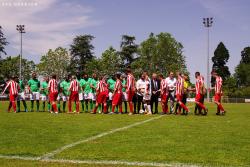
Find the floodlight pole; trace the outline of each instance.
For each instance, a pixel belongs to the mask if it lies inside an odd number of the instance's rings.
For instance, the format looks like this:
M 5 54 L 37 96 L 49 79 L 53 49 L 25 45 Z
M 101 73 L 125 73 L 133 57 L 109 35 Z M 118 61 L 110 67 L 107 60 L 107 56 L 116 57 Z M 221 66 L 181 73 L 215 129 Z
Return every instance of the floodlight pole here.
M 26 26 L 24 25 L 18 25 L 17 24 L 16 29 L 20 34 L 21 39 L 20 40 L 21 44 L 20 49 L 20 57 L 19 72 L 19 79 L 22 79 L 22 34 L 25 33 L 24 27 Z
M 213 20 L 212 16 L 211 18 L 203 18 L 203 23 L 204 25 L 207 29 L 207 87 L 209 90 L 210 86 L 211 83 L 210 82 L 210 59 L 209 46 L 210 48 L 209 43 L 210 42 L 209 35 L 209 28 L 212 27 Z M 207 91 L 207 100 L 209 103 L 210 99 L 210 93 L 211 92 Z

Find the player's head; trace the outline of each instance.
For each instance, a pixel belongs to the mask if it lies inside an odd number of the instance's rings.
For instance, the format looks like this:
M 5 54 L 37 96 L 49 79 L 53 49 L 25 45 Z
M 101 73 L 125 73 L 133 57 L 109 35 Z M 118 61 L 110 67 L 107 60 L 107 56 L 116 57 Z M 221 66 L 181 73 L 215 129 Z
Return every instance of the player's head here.
M 212 77 L 217 77 L 218 75 L 218 74 L 214 69 L 211 73 Z
M 121 79 L 121 73 L 118 73 L 118 71 L 115 75 L 116 80 L 117 79 Z
M 128 74 L 132 73 L 131 68 L 127 68 L 126 70 L 126 74 Z
M 200 76 L 200 72 L 195 72 L 195 78 L 198 78 Z
M 85 73 L 81 76 L 85 79 L 88 79 L 88 75 L 89 74 Z
M 176 71 L 176 76 L 178 77 L 182 77 L 182 73 L 180 71 Z
M 125 79 L 127 77 L 126 74 L 123 73 L 121 76 L 121 79 Z
M 155 73 L 152 74 L 152 79 L 157 79 L 157 74 Z
M 44 81 L 48 82 L 49 81 L 49 77 L 48 76 L 44 76 L 43 80 L 44 78 Z
M 146 76 L 143 72 L 141 75 L 141 79 L 144 80 Z
M 174 78 L 174 73 L 175 72 L 171 71 L 169 72 L 169 76 L 171 79 Z
M 73 80 L 77 79 L 76 75 L 72 75 L 71 79 L 72 77 L 72 81 Z
M 95 73 L 92 74 L 93 79 L 97 79 L 97 74 Z
M 52 74 L 51 77 L 52 79 L 56 79 L 57 78 L 56 74 Z
M 14 75 L 14 76 L 11 77 L 11 79 L 17 82 L 19 81 L 18 77 Z
M 161 81 L 164 77 L 163 76 L 163 75 L 164 74 L 159 74 L 158 76 Z
M 33 72 L 32 74 L 32 78 L 35 79 L 36 79 L 37 75 L 36 72 Z
M 185 81 L 188 81 L 189 79 L 187 74 L 183 74 L 183 77 Z

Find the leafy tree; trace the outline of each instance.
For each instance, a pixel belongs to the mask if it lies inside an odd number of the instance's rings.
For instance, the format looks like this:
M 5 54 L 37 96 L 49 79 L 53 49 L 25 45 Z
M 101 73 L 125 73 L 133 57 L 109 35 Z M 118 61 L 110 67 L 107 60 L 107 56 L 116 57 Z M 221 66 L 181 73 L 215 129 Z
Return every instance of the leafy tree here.
M 120 56 L 116 50 L 112 47 L 109 47 L 106 51 L 105 50 L 103 54 L 102 52 L 102 55 L 100 59 L 102 71 L 106 74 L 111 75 L 120 70 L 121 72 L 122 64 L 122 60 Z
M 88 68 L 86 68 L 84 72 L 90 75 L 94 73 L 98 74 L 102 73 L 102 65 L 101 60 L 97 58 L 93 58 L 93 59 L 87 62 L 86 65 Z
M 66 49 L 61 47 L 59 47 L 54 50 L 50 49 L 49 50 L 46 54 L 42 56 L 40 62 L 37 66 L 38 70 L 40 75 L 49 75 L 53 73 L 57 74 L 58 77 L 61 78 L 65 75 L 67 74 L 67 68 L 69 64 L 70 57 Z
M 70 71 L 75 70 L 81 71 L 86 70 L 86 63 L 90 61 L 94 58 L 93 51 L 94 47 L 91 43 L 91 41 L 95 38 L 91 35 L 79 35 L 81 36 L 76 36 L 73 41 L 73 43 L 74 44 L 70 45 L 70 51 L 72 58 L 71 56 L 70 65 Z
M 20 56 L 13 57 L 10 56 L 3 59 L 0 61 L 0 70 L 1 72 L 0 76 L 0 80 L 5 80 L 3 79 L 9 78 L 9 77 L 14 75 L 19 76 L 19 70 Z M 22 76 L 24 81 L 27 81 L 30 77 L 31 72 L 34 71 L 35 71 L 35 63 L 33 61 L 29 61 L 26 59 L 22 59 Z
M 124 35 L 123 34 L 121 43 L 120 45 L 121 49 L 120 54 L 123 61 L 123 65 L 126 66 L 128 66 L 135 60 L 137 51 L 138 50 L 138 46 L 139 45 L 135 44 L 135 40 L 136 38 L 134 36 Z
M 217 47 L 215 51 L 214 52 L 214 56 L 212 57 L 213 65 L 213 69 L 221 76 L 223 80 L 226 80 L 229 76 L 230 78 L 230 72 L 228 66 L 226 66 L 226 64 L 228 61 L 230 56 L 228 51 L 224 44 L 221 42 L 220 42 Z M 213 79 L 210 81 L 214 81 Z
M 185 57 L 182 50 L 183 48 L 182 44 L 174 39 L 169 33 L 163 33 L 163 32 L 155 36 L 153 33 L 150 34 L 148 39 L 147 39 L 141 43 L 139 49 L 139 53 L 140 57 L 132 64 L 133 70 L 134 68 L 137 75 L 144 70 L 146 70 L 150 73 L 155 72 L 159 72 L 165 74 L 170 71 L 178 71 L 176 70 L 186 73 L 188 73 L 185 61 Z
M 236 77 L 238 80 L 238 84 L 241 86 L 250 86 L 250 47 L 246 47 L 241 53 L 241 60 L 238 66 L 237 65 L 235 72 L 236 70 Z
M 5 47 L 7 44 L 8 46 L 8 43 L 5 37 L 4 36 L 3 31 L 2 33 L 2 28 L 0 25 L 0 60 L 1 58 L 1 53 L 4 53 L 6 56 Z

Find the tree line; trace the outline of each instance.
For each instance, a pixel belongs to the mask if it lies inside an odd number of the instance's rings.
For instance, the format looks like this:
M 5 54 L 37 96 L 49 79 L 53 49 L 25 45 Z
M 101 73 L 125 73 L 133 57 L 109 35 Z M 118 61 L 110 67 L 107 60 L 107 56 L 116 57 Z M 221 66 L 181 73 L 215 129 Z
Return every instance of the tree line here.
M 80 75 L 84 73 L 90 74 L 94 73 L 111 75 L 118 71 L 122 71 L 128 66 L 132 68 L 137 78 L 141 72 L 146 71 L 150 73 L 155 72 L 166 74 L 170 71 L 180 71 L 185 74 L 189 75 L 186 64 L 186 59 L 183 53 L 183 45 L 178 41 L 169 33 L 163 32 L 158 34 L 150 33 L 147 39 L 146 39 L 139 44 L 136 43 L 136 36 L 122 35 L 119 51 L 111 46 L 104 51 L 100 57 L 95 56 L 92 42 L 95 37 L 88 34 L 75 36 L 68 50 L 66 48 L 60 47 L 54 49 L 49 49 L 45 54 L 41 56 L 40 62 L 36 64 L 32 61 L 23 59 L 22 64 L 23 67 L 22 72 L 24 80 L 28 80 L 32 71 L 36 71 L 39 75 L 48 75 L 55 72 L 61 79 L 69 73 Z M 212 58 L 213 68 L 224 79 L 224 95 L 231 97 L 239 97 L 250 96 L 250 47 L 245 47 L 241 53 L 241 60 L 235 69 L 235 73 L 231 74 L 227 65 L 226 65 L 230 57 L 229 51 L 224 44 L 220 42 L 214 52 L 214 56 Z M 0 58 L 0 72 L 1 70 L 0 80 L 2 81 L 10 75 L 18 75 L 19 71 L 19 56 L 13 57 L 9 56 L 4 59 Z M 8 44 L 0 26 L 0 53 L 6 54 L 4 48 Z M 212 77 L 211 80 L 213 86 L 214 80 Z

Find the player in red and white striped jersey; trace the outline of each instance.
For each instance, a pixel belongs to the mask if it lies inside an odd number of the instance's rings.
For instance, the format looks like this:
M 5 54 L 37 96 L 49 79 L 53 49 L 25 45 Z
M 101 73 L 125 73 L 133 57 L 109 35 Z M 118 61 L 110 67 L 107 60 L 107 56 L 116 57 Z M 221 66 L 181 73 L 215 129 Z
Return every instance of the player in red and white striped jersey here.
M 79 95 L 80 85 L 76 78 L 76 76 L 72 76 L 72 80 L 71 80 L 69 89 L 70 93 L 68 105 L 69 111 L 69 113 L 72 113 L 72 102 L 73 100 L 76 104 L 76 111 L 79 115 Z
M 123 96 L 122 89 L 122 83 L 120 79 L 121 79 L 121 75 L 122 74 L 118 73 L 114 76 L 116 77 L 116 81 L 114 91 L 112 97 L 113 101 L 112 99 L 112 112 L 110 113 L 114 113 L 115 107 L 118 106 L 119 106 L 119 113 L 122 114 L 122 94 Z
M 220 115 L 220 112 L 223 116 L 225 113 L 225 111 L 221 103 L 222 89 L 222 85 L 223 81 L 221 77 L 214 71 L 212 72 L 212 76 L 216 79 L 215 86 L 216 87 L 210 89 L 214 89 L 215 92 L 214 101 L 217 105 L 217 111 L 216 115 Z
M 10 104 L 8 108 L 8 111 L 9 113 L 12 106 L 14 111 L 16 114 L 16 105 L 15 101 L 18 95 L 18 91 L 19 93 L 20 88 L 17 82 L 18 78 L 19 77 L 14 76 L 12 77 L 11 77 L 4 89 L 2 93 L 2 95 L 4 94 L 7 89 L 9 89 L 9 96 Z
M 56 77 L 57 78 L 55 74 L 52 74 L 51 79 L 50 79 L 48 84 L 49 96 L 50 103 L 52 104 L 53 111 L 57 114 L 58 112 L 56 103 L 58 94 L 58 82 L 56 81 Z M 51 113 L 53 112 L 51 111 L 50 111 Z
M 168 105 L 167 101 L 168 91 L 168 86 L 165 79 L 164 78 L 162 74 L 159 75 L 160 82 L 161 86 L 160 84 L 160 89 L 161 93 L 160 91 L 161 100 L 162 110 L 162 114 L 167 114 L 168 112 Z
M 129 115 L 132 115 L 134 113 L 133 108 L 133 104 L 132 100 L 135 94 L 135 79 L 130 68 L 129 67 L 126 71 L 127 79 L 126 86 L 127 100 L 129 104 L 129 107 L 130 111 Z
M 107 105 L 108 89 L 108 84 L 106 83 L 107 77 L 103 76 L 102 77 L 101 75 L 100 80 L 97 84 L 96 93 L 97 98 L 96 102 L 96 106 L 95 107 L 91 113 L 94 114 L 96 114 L 96 111 L 99 105 L 99 104 L 103 104 L 103 111 L 106 115 L 107 111 Z
M 177 75 L 176 90 L 176 98 L 177 102 L 180 106 L 182 108 L 188 113 L 189 113 L 189 110 L 186 106 L 182 101 L 182 99 L 184 91 L 184 80 L 181 75 L 182 74 L 178 72 L 176 73 Z M 180 114 L 181 111 L 179 109 L 179 113 L 175 113 L 177 114 Z
M 200 72 L 196 72 L 195 75 L 196 81 L 195 85 L 195 89 L 192 90 L 195 90 L 196 94 L 195 98 L 195 102 L 197 106 L 204 110 L 204 111 L 203 115 L 207 115 L 208 110 L 203 103 L 203 97 L 205 93 L 205 90 L 204 79 L 200 74 Z

